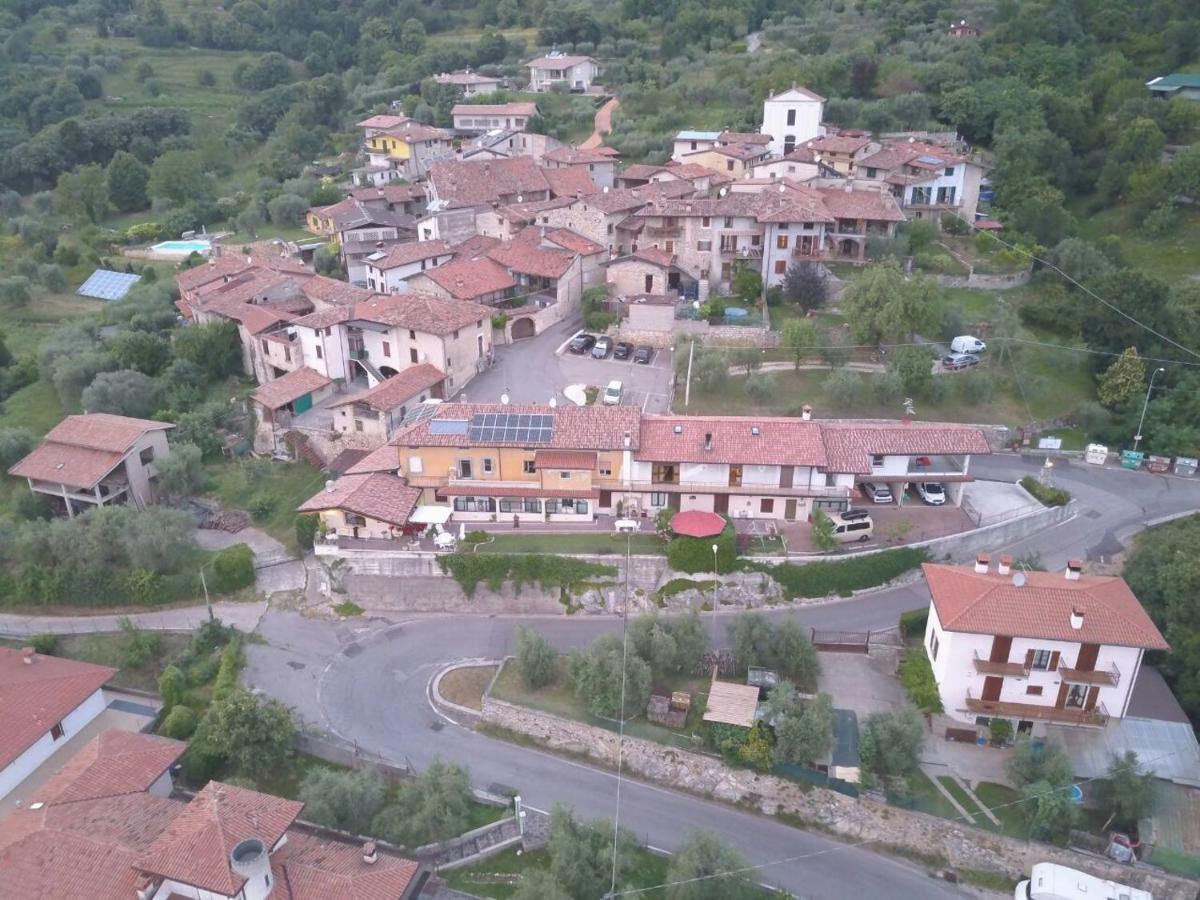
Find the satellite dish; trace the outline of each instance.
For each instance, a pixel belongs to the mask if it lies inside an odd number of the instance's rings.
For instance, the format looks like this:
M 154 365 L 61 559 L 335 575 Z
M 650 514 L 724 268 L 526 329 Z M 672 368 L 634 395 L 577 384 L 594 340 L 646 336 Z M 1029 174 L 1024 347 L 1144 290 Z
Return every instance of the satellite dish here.
M 1020 571 L 1012 575 L 1012 583 L 1014 587 L 1020 588 L 1026 584 L 1026 575 Z
M 508 405 L 510 402 L 510 398 L 507 391 L 500 396 L 500 402 L 504 405 Z

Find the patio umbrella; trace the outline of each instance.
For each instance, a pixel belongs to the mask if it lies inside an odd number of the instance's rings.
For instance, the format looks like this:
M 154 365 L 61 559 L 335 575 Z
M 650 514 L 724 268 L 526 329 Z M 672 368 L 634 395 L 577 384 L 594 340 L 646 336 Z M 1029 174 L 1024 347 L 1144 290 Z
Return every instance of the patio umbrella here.
M 726 524 L 723 517 L 715 513 L 698 510 L 691 510 L 675 514 L 670 521 L 670 527 L 673 532 L 679 535 L 701 538 L 719 535 L 724 529 Z

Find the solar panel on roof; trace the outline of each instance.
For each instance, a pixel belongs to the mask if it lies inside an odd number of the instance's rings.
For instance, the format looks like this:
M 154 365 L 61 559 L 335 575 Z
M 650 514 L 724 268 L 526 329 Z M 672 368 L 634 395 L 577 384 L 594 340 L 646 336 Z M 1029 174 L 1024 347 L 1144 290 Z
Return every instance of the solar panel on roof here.
M 457 435 L 466 434 L 468 429 L 468 423 L 464 420 L 434 420 L 429 423 L 430 434 L 437 435 Z
M 120 272 L 104 269 L 97 269 L 76 291 L 77 295 L 110 301 L 119 299 L 125 296 L 132 286 L 140 280 L 141 276 L 137 274 Z
M 930 165 L 939 165 L 944 161 L 940 158 L 926 155 L 918 157 L 918 161 Z
M 550 441 L 553 435 L 553 417 L 548 415 L 507 413 L 476 414 L 470 423 L 469 436 L 471 440 L 483 443 L 497 442 L 512 443 L 542 443 Z

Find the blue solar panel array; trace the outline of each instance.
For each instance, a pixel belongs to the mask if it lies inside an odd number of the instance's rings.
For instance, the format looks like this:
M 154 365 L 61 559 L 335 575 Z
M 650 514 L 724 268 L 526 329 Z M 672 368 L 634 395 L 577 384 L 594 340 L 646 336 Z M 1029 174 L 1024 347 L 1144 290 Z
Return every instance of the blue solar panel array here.
M 943 162 L 942 158 L 925 155 L 926 156 L 919 156 L 917 160 L 928 165 L 941 165 Z
M 471 421 L 469 435 L 470 440 L 480 442 L 498 442 L 528 444 L 533 443 L 545 443 L 552 440 L 554 419 L 553 415 L 518 413 L 476 414 Z
M 132 286 L 140 280 L 141 276 L 137 274 L 123 273 L 105 269 L 97 269 L 76 291 L 77 295 L 110 301 L 119 299 L 125 296 Z

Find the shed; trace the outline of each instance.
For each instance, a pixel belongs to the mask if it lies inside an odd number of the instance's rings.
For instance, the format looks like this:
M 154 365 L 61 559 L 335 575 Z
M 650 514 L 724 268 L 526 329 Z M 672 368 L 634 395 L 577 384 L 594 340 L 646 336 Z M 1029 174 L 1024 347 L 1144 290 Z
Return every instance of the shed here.
M 859 736 L 856 713 L 852 710 L 834 708 L 834 745 L 831 752 L 831 761 L 828 774 L 832 777 L 857 784 L 860 780 L 860 767 Z
M 759 698 L 759 689 L 753 685 L 735 684 L 713 680 L 711 686 L 703 721 L 749 728 L 754 726 Z

